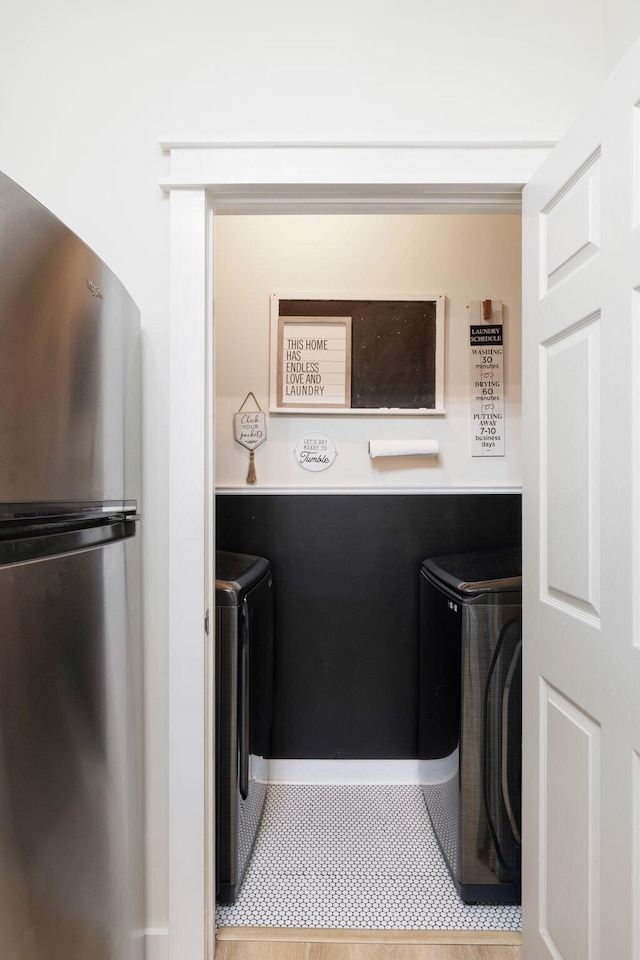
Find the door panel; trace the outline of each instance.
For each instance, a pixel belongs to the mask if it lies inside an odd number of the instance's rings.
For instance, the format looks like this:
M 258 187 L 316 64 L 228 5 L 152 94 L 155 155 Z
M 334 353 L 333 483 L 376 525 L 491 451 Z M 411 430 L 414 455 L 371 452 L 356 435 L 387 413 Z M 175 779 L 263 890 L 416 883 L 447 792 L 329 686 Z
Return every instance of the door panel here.
M 527 960 L 640 960 L 639 894 L 640 884 L 639 824 L 640 686 L 639 608 L 640 582 L 640 343 L 638 297 L 640 287 L 639 164 L 640 43 L 631 50 L 585 116 L 570 130 L 524 191 L 524 418 L 525 453 L 523 511 L 524 567 L 524 624 L 523 957 Z
M 543 209 L 542 239 L 543 294 L 553 288 L 599 252 L 601 239 L 600 204 L 601 197 L 600 178 L 600 150 L 598 149 L 582 166 Z
M 544 886 L 543 908 L 545 912 L 543 923 L 549 943 L 564 960 L 580 960 L 594 955 L 598 938 L 598 916 L 595 907 L 598 901 L 600 884 L 600 817 L 599 812 L 600 774 L 600 730 L 598 724 L 550 685 L 542 682 L 542 751 L 546 774 L 543 784 L 541 849 L 545 854 L 545 869 L 540 881 Z
M 597 316 L 543 345 L 541 398 L 544 442 L 541 451 L 541 508 L 544 521 L 541 546 L 544 566 L 543 586 L 546 597 L 564 604 L 568 611 L 599 617 L 600 571 L 600 503 L 599 496 L 600 412 L 599 393 L 600 371 L 600 339 L 599 320 Z

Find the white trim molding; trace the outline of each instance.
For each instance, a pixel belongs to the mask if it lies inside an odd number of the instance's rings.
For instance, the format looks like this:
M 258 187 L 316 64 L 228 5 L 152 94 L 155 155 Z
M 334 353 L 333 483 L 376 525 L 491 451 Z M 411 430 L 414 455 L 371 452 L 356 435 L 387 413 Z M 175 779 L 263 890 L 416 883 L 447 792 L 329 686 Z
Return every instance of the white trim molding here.
M 234 150 L 240 148 L 253 150 L 302 148 L 307 149 L 332 150 L 337 148 L 366 150 L 377 149 L 452 149 L 493 150 L 497 149 L 519 151 L 531 149 L 552 149 L 558 141 L 483 140 L 409 141 L 350 141 L 258 140 L 254 141 L 216 140 L 195 140 L 177 138 L 160 140 L 160 148 L 165 154 L 175 149 L 200 149 Z
M 148 928 L 143 931 L 143 935 L 145 939 L 145 960 L 168 960 L 169 954 L 169 932 L 168 928 Z
M 383 207 L 390 212 L 520 212 L 520 191 L 553 147 L 551 142 L 498 142 L 494 141 L 414 143 L 285 143 L 197 142 L 167 138 L 161 145 L 169 160 L 169 174 L 160 180 L 163 191 L 204 188 L 214 200 L 217 212 L 250 212 L 255 207 L 280 212 L 307 212 L 309 208 L 324 208 L 325 212 L 378 211 Z
M 457 760 L 457 753 L 455 758 L 449 757 L 438 760 L 421 761 L 416 759 L 398 760 L 373 760 L 271 759 L 263 761 L 264 766 L 256 774 L 258 779 L 268 783 L 313 784 L 405 784 L 440 783 L 450 778 L 457 768 L 453 759 Z
M 212 868 L 208 826 L 212 816 L 208 763 L 213 734 L 208 685 L 204 614 L 212 593 L 206 577 L 211 555 L 212 523 L 206 507 L 214 494 L 207 438 L 210 434 L 210 332 L 212 305 L 208 294 L 213 288 L 212 212 L 350 212 L 467 212 L 520 211 L 520 190 L 552 148 L 549 143 L 249 143 L 199 142 L 167 138 L 163 143 L 165 169 L 160 188 L 170 197 L 170 331 L 169 594 L 169 913 L 168 960 L 204 960 L 213 956 L 211 882 Z
M 307 486 L 251 486 L 239 485 L 217 486 L 215 492 L 217 496 L 234 495 L 238 494 L 251 496 L 262 495 L 411 495 L 427 496 L 431 495 L 508 494 L 521 494 L 523 487 L 514 485 L 472 486 L 457 485 L 425 487 L 405 487 L 339 486 L 333 487 L 325 485 L 321 487 Z
M 207 865 L 205 861 L 206 825 L 205 733 L 206 727 L 204 606 L 207 593 L 205 579 L 206 511 L 206 368 L 207 294 L 210 257 L 207 196 L 202 190 L 172 191 L 170 198 L 170 394 L 169 417 L 170 445 L 169 478 L 169 785 L 169 960 L 204 960 L 207 941 L 205 911 Z

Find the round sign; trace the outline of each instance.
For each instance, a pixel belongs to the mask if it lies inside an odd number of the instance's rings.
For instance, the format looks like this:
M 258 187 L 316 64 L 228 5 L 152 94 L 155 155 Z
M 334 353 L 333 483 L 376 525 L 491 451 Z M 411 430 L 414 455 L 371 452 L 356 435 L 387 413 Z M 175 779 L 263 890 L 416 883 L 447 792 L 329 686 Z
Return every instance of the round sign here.
M 312 433 L 301 436 L 296 445 L 294 451 L 295 458 L 300 466 L 309 471 L 320 471 L 328 469 L 333 463 L 337 455 L 335 445 L 330 437 L 321 433 Z

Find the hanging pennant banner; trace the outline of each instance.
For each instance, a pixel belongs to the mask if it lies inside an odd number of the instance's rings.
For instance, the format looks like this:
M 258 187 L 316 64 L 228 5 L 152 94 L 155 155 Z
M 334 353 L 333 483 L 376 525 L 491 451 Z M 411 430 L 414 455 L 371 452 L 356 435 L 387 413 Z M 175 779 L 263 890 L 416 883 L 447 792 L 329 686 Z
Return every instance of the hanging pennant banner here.
M 266 414 L 261 410 L 254 393 L 249 391 L 239 411 L 234 414 L 234 437 L 237 442 L 250 451 L 250 459 L 248 472 L 246 480 L 247 484 L 255 484 L 257 481 L 254 450 L 267 439 L 266 423 Z M 250 397 L 252 397 L 258 409 L 257 411 L 247 411 L 243 409 Z
M 236 441 L 249 450 L 253 450 L 266 440 L 267 436 L 266 427 L 266 414 L 261 411 L 253 411 L 249 412 L 239 412 L 234 414 L 234 436 Z
M 502 323 L 487 322 L 470 325 L 470 387 L 471 409 L 471 452 L 473 457 L 488 457 L 505 456 L 504 415 L 504 344 Z M 492 315 L 502 319 L 502 303 L 494 301 Z M 470 317 L 475 320 L 473 308 Z

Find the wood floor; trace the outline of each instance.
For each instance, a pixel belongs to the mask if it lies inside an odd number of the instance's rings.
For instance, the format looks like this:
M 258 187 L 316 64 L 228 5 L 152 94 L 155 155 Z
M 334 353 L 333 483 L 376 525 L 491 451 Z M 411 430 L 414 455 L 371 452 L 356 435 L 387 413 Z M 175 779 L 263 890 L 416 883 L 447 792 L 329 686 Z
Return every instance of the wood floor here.
M 216 960 L 521 960 L 520 935 L 515 933 L 476 931 L 438 931 L 328 930 L 313 929 L 224 927 L 217 933 Z

